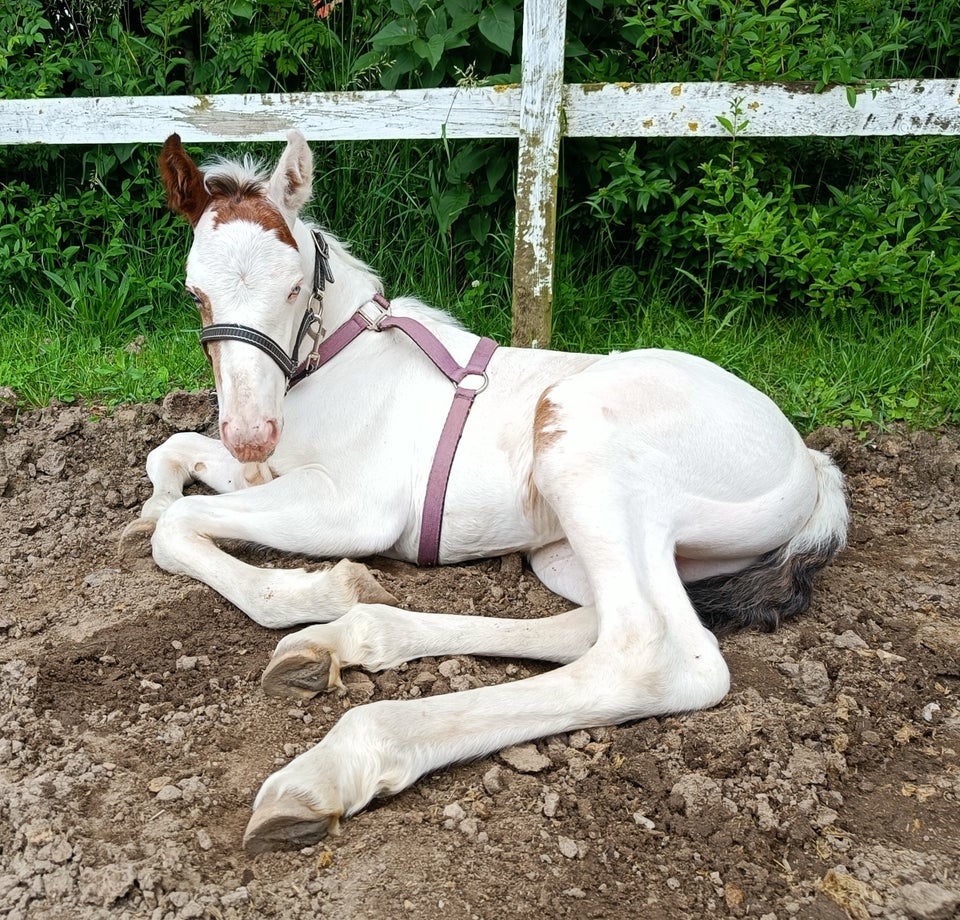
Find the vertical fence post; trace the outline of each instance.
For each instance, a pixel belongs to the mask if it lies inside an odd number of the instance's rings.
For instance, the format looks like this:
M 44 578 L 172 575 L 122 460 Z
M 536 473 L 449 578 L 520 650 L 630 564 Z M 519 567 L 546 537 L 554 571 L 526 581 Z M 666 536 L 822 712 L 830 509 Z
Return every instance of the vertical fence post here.
M 516 220 L 513 277 L 513 308 L 512 345 L 547 347 L 551 332 L 557 196 L 557 180 L 561 126 L 566 0 L 526 0 L 523 13 L 522 82 L 516 197 Z

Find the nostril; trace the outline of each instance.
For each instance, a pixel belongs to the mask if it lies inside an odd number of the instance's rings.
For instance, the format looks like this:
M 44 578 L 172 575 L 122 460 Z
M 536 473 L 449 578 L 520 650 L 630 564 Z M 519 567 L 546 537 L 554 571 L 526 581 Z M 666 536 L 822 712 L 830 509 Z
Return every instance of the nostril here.
M 266 435 L 265 442 L 271 446 L 275 446 L 279 439 L 280 435 L 280 426 L 277 420 L 273 419 L 268 419 L 266 422 Z
M 221 441 L 236 458 L 245 461 L 252 459 L 264 459 L 271 454 L 278 442 L 282 428 L 281 422 L 276 419 L 265 419 L 251 426 L 238 425 L 227 419 L 221 419 L 219 427 Z

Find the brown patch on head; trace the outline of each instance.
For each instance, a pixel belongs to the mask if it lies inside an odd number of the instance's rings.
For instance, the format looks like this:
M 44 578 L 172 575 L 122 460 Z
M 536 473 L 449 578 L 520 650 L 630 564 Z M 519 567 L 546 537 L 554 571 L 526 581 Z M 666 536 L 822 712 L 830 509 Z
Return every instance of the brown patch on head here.
M 278 239 L 296 250 L 298 246 L 286 221 L 278 209 L 262 195 L 236 195 L 229 198 L 213 198 L 212 207 L 215 212 L 214 229 L 224 223 L 236 220 L 242 220 L 257 224 L 269 231 L 275 231 Z
M 220 370 L 220 341 L 214 340 L 202 343 L 202 347 L 212 367 L 215 385 L 219 392 Z M 202 326 L 205 327 L 213 324 L 212 308 L 209 297 L 199 288 L 193 288 L 191 292 L 195 295 L 197 305 L 200 313 Z
M 213 323 L 212 308 L 209 298 L 203 291 L 198 288 L 194 288 L 191 292 L 195 297 L 200 314 L 203 327 Z

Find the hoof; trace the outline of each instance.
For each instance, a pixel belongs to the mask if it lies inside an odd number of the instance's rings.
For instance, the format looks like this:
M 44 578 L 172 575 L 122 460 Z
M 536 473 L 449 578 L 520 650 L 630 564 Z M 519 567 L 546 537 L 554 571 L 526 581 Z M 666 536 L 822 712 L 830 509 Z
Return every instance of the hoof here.
M 118 556 L 122 562 L 149 557 L 152 551 L 151 541 L 156 525 L 156 521 L 141 518 L 128 524 L 121 534 L 118 546 Z
M 284 698 L 309 699 L 335 686 L 341 686 L 339 659 L 326 649 L 309 646 L 302 646 L 273 657 L 262 675 L 261 684 L 263 691 L 270 696 Z
M 339 834 L 339 814 L 335 813 L 324 815 L 318 813 L 299 800 L 288 796 L 270 804 L 257 808 L 249 821 L 243 837 L 243 846 L 246 853 L 251 856 L 280 849 L 299 848 L 313 844 L 326 836 Z
M 365 565 L 348 560 L 340 560 L 330 572 L 333 576 L 340 580 L 352 602 L 350 606 L 354 603 L 360 603 L 397 605 L 397 599 L 382 587 L 370 572 Z

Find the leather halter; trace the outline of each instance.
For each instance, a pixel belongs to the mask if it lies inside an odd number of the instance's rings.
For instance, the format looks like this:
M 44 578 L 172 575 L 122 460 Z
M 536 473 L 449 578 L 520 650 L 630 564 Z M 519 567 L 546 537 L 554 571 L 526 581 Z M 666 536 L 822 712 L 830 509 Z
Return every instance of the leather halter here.
M 420 565 L 438 565 L 441 527 L 446 490 L 455 454 L 474 400 L 488 386 L 487 365 L 498 344 L 490 338 L 481 337 L 465 367 L 459 364 L 435 335 L 418 321 L 410 317 L 393 316 L 389 311 L 390 303 L 378 292 L 329 336 L 322 341 L 291 377 L 290 388 L 332 359 L 364 332 L 395 328 L 405 333 L 449 380 L 456 384 L 453 400 L 440 436 L 428 480 L 422 517 L 418 559 Z
M 255 328 L 240 324 L 228 323 L 213 324 L 203 327 L 200 334 L 200 342 L 206 352 L 206 344 L 211 341 L 228 340 L 240 341 L 255 346 L 273 359 L 289 381 L 298 369 L 297 356 L 304 339 L 308 334 L 316 344 L 319 338 L 320 315 L 322 311 L 322 298 L 326 282 L 334 282 L 329 263 L 329 246 L 318 230 L 311 230 L 315 251 L 313 287 L 310 299 L 301 321 L 291 354 L 287 354 L 277 342 Z M 311 328 L 317 326 L 316 331 Z
M 439 565 L 439 548 L 446 489 L 455 454 L 474 400 L 488 386 L 487 365 L 498 345 L 494 340 L 481 336 L 467 365 L 461 366 L 434 334 L 418 321 L 410 317 L 393 316 L 390 312 L 390 303 L 381 293 L 376 293 L 345 322 L 324 339 L 320 341 L 320 320 L 325 282 L 335 282 L 329 266 L 329 247 L 319 231 L 314 229 L 312 235 L 316 251 L 313 290 L 308 308 L 302 319 L 291 357 L 274 340 L 252 328 L 237 324 L 214 324 L 203 328 L 200 337 L 201 343 L 223 339 L 232 339 L 254 345 L 269 354 L 288 378 L 288 391 L 337 355 L 363 332 L 396 328 L 406 334 L 448 379 L 456 385 L 452 403 L 442 430 L 429 475 L 421 523 L 418 565 Z M 303 340 L 308 335 L 314 340 L 314 348 L 305 360 L 297 364 L 296 358 Z

